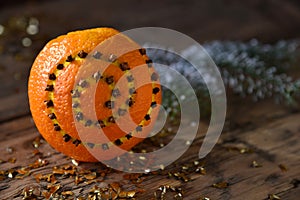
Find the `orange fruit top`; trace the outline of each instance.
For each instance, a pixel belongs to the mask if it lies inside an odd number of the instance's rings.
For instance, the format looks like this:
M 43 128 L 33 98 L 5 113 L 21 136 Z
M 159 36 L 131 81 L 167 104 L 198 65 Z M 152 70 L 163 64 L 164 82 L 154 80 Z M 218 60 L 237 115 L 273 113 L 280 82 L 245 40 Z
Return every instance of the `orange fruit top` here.
M 37 128 L 48 143 L 59 151 L 79 161 L 94 162 L 111 159 L 122 154 L 120 148 L 127 151 L 140 142 L 148 135 L 152 128 L 158 113 L 156 105 L 161 103 L 161 90 L 158 80 L 158 75 L 153 68 L 151 60 L 147 57 L 145 49 L 141 48 L 132 40 L 112 28 L 97 28 L 72 32 L 52 40 L 46 44 L 35 60 L 31 69 L 28 85 L 28 93 L 31 113 Z

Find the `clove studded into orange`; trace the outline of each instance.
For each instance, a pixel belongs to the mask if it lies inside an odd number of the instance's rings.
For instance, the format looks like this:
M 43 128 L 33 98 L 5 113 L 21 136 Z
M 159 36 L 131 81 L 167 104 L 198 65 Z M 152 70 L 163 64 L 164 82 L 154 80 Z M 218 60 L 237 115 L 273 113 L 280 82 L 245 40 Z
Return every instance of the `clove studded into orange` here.
M 48 143 L 57 150 L 79 161 L 94 162 L 115 158 L 123 153 L 119 148 L 128 151 L 144 139 L 151 131 L 158 113 L 157 105 L 161 104 L 161 88 L 159 82 L 159 76 L 153 67 L 152 62 L 146 55 L 146 50 L 142 48 L 131 50 L 118 56 L 105 51 L 97 50 L 97 46 L 101 45 L 117 34 L 122 36 L 128 42 L 137 46 L 135 42 L 111 28 L 96 28 L 87 30 L 76 31 L 60 36 L 46 44 L 35 60 L 31 69 L 28 85 L 28 93 L 31 113 L 37 128 Z M 145 79 L 149 80 L 147 84 L 141 84 Z M 115 47 L 118 49 L 127 47 Z M 90 94 L 94 94 L 93 99 Z

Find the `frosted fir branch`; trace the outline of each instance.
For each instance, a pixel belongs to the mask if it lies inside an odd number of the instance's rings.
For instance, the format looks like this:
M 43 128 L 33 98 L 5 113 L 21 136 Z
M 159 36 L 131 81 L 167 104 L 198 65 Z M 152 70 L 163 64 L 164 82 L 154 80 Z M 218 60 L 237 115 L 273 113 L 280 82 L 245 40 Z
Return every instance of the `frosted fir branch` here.
M 299 55 L 298 48 L 300 44 L 296 41 L 280 41 L 273 45 L 260 43 L 256 40 L 252 40 L 248 43 L 236 42 L 222 42 L 216 41 L 204 45 L 204 47 L 221 71 L 224 82 L 227 85 L 236 93 L 242 96 L 251 96 L 255 100 L 263 99 L 267 97 L 274 97 L 275 101 L 284 101 L 288 103 L 294 103 L 294 97 L 298 95 L 300 91 L 299 84 L 299 80 L 294 80 L 286 74 L 287 69 L 293 65 Z
M 232 89 L 236 93 L 244 97 L 249 95 L 255 100 L 263 99 L 269 97 L 273 97 L 278 102 L 284 101 L 288 103 L 295 103 L 294 98 L 300 94 L 300 80 L 294 80 L 286 74 L 287 69 L 294 64 L 299 54 L 299 43 L 296 41 L 280 41 L 273 45 L 260 43 L 256 40 L 252 40 L 246 43 L 233 41 L 214 41 L 203 45 L 204 48 L 219 68 L 225 85 Z M 203 80 L 196 71 L 194 67 L 187 61 L 163 47 L 152 45 L 147 45 L 149 57 L 155 62 L 163 64 L 175 69 L 185 76 L 189 81 L 202 101 L 208 97 L 208 92 L 205 84 Z M 199 60 L 199 65 L 205 66 L 206 62 L 206 58 L 200 50 L 195 46 L 191 46 L 182 52 L 187 59 Z M 165 92 L 166 96 L 170 97 L 170 92 Z

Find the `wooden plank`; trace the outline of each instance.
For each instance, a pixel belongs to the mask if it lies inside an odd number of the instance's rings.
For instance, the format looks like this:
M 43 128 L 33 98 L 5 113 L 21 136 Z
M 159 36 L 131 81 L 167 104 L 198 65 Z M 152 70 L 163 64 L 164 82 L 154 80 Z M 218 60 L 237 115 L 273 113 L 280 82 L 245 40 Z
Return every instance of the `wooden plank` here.
M 16 94 L 5 97 L 0 99 L 0 123 L 3 121 L 11 120 L 12 119 L 29 114 L 29 110 L 27 93 L 18 93 L 20 94 Z
M 27 115 L 25 116 L 0 124 L 1 132 L 0 132 L 2 139 L 2 141 L 10 140 L 10 134 L 15 135 L 21 131 L 28 130 L 26 129 L 31 129 L 35 126 L 33 120 L 31 116 Z
M 168 172 L 179 171 L 182 166 L 197 160 L 197 154 L 202 141 L 201 139 L 197 139 L 188 152 L 173 164 L 159 174 L 153 175 L 142 175 L 146 179 L 140 184 L 134 184 L 123 177 L 126 173 L 112 171 L 105 176 L 105 180 L 100 182 L 89 185 L 82 183 L 78 185 L 74 185 L 74 177 L 71 177 L 59 180 L 59 184 L 66 188 L 78 189 L 80 195 L 87 195 L 88 191 L 95 185 L 107 184 L 116 181 L 124 184 L 127 189 L 140 187 L 146 191 L 137 195 L 137 199 L 154 199 L 154 193 L 160 185 L 168 185 L 182 188 L 185 199 L 199 199 L 205 197 L 212 199 L 267 199 L 269 194 L 274 194 L 284 199 L 295 199 L 300 192 L 300 188 L 295 186 L 290 182 L 300 179 L 300 173 L 299 168 L 300 164 L 299 155 L 300 147 L 298 138 L 300 127 L 298 122 L 300 117 L 299 113 L 281 118 L 278 118 L 270 123 L 265 124 L 250 131 L 235 131 L 224 133 L 221 137 L 220 141 L 210 154 L 206 158 L 200 161 L 205 163 L 206 175 L 193 172 L 186 175 L 192 179 L 187 182 L 168 177 Z M 29 158 L 34 149 L 31 144 L 34 139 L 38 134 L 32 123 L 29 125 L 15 126 L 22 121 L 28 122 L 29 117 L 19 118 L 19 121 L 12 121 L 0 125 L 0 127 L 6 129 L 10 127 L 13 134 L 6 134 L 5 140 L 0 142 L 1 152 L 4 152 L 1 159 L 7 159 L 13 156 L 17 158 L 16 164 L 8 163 L 0 164 L 0 170 L 8 169 L 19 166 L 25 166 L 37 159 L 37 156 Z M 50 173 L 53 166 L 59 166 L 64 164 L 71 163 L 70 159 L 52 149 L 46 142 L 39 149 L 46 157 L 50 165 L 34 170 L 30 176 L 26 177 L 22 180 L 10 179 L 0 182 L 0 188 L 5 188 L 0 191 L 0 197 L 22 199 L 21 192 L 26 185 L 39 185 L 42 191 L 46 186 L 47 182 L 37 183 L 33 176 L 40 173 L 45 174 Z M 104 167 L 98 163 L 94 164 L 81 163 L 79 168 L 91 169 Z M 226 181 L 230 185 L 226 188 L 218 189 L 210 186 L 221 181 Z M 16 151 L 12 154 L 6 153 L 7 146 L 15 147 Z M 241 154 L 237 149 L 250 149 L 254 152 Z M 255 168 L 251 167 L 253 160 L 262 165 L 262 167 Z M 287 167 L 287 171 L 282 171 L 277 165 L 282 164 Z M 97 180 L 103 180 L 99 176 Z M 50 156 L 46 155 L 50 152 Z
M 299 180 L 300 176 L 299 165 L 300 167 L 299 152 L 299 127 L 298 120 L 300 115 L 298 114 L 285 118 L 281 119 L 256 130 L 237 135 L 233 134 L 226 134 L 222 135 L 223 141 L 215 148 L 205 160 L 206 162 L 207 175 L 198 177 L 194 181 L 184 184 L 174 183 L 172 184 L 179 185 L 185 189 L 185 199 L 198 199 L 201 197 L 208 197 L 211 199 L 266 199 L 269 194 L 276 194 L 280 197 L 288 196 L 288 199 L 297 199 L 300 189 L 295 187 L 290 183 L 294 178 Z M 229 147 L 244 147 L 252 149 L 254 152 L 250 154 L 241 154 L 235 151 L 223 151 Z M 216 189 L 211 187 L 212 184 L 221 181 L 228 181 L 229 187 L 225 189 Z M 160 182 L 159 178 L 143 184 L 149 189 L 149 184 L 153 186 Z M 263 167 L 255 168 L 251 167 L 252 161 L 257 161 Z M 288 170 L 283 173 L 278 166 L 280 164 L 284 164 Z M 288 139 L 282 139 L 287 137 L 286 131 L 281 127 L 288 127 L 290 132 Z M 261 133 L 266 130 L 272 133 L 271 135 Z M 180 159 L 180 164 L 185 163 L 184 159 Z M 229 143 L 228 140 L 234 140 L 235 142 Z M 191 153 L 195 153 L 195 150 L 191 150 Z M 149 199 L 151 195 L 145 195 Z

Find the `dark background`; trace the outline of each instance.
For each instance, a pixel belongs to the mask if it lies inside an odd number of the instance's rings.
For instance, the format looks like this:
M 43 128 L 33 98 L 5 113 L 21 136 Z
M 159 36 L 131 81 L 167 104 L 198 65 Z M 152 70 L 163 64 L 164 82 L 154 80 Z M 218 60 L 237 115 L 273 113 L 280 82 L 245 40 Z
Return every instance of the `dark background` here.
M 292 39 L 300 37 L 300 2 L 295 0 L 253 0 L 249 1 L 231 0 L 211 0 L 207 1 L 191 0 L 187 1 L 183 0 L 148 1 L 136 0 L 119 1 L 115 0 L 106 1 L 98 0 L 61 0 L 47 1 L 25 0 L 0 1 L 0 24 L 5 27 L 4 33 L 0 36 L 0 77 L 1 81 L 0 88 L 0 98 L 17 93 L 26 93 L 28 75 L 32 63 L 37 54 L 47 42 L 57 36 L 74 30 L 106 26 L 113 27 L 121 31 L 139 27 L 150 26 L 164 27 L 176 30 L 188 35 L 201 43 L 213 40 L 239 40 L 246 41 L 255 38 L 263 42 L 273 43 L 281 39 Z M 39 23 L 39 33 L 31 36 L 26 33 L 26 24 L 31 17 L 38 19 Z M 26 37 L 30 38 L 33 44 L 28 47 L 24 47 L 21 40 Z
M 300 2 L 295 0 L 250 0 L 246 1 L 234 0 L 208 0 L 204 1 L 194 0 L 176 0 L 154 1 L 130 0 L 125 1 L 113 0 L 109 1 L 97 0 L 56 0 L 50 1 L 24 0 L 12 0 L 10 1 L 0 1 L 0 24 L 5 30 L 0 36 L 0 98 L 4 98 L 4 102 L 10 103 L 14 106 L 12 99 L 20 99 L 18 107 L 25 114 L 29 114 L 27 91 L 27 82 L 31 66 L 38 53 L 48 41 L 58 36 L 74 30 L 106 26 L 113 27 L 121 31 L 139 27 L 155 26 L 173 29 L 188 35 L 201 43 L 217 40 L 235 40 L 248 41 L 254 38 L 266 43 L 273 43 L 283 39 L 300 39 Z M 38 20 L 38 34 L 30 35 L 26 30 L 31 18 Z M 32 42 L 31 46 L 26 47 L 21 43 L 24 38 L 29 38 Z M 15 115 L 12 110 L 0 110 L 9 116 Z
M 4 31 L 0 36 L 0 98 L 20 94 L 20 98 L 26 97 L 27 89 L 27 84 L 30 68 L 37 54 L 48 41 L 58 36 L 74 30 L 106 26 L 113 27 L 121 31 L 139 27 L 153 26 L 174 29 L 190 36 L 201 43 L 216 40 L 237 40 L 248 41 L 255 38 L 262 42 L 273 43 L 283 39 L 300 39 L 300 2 L 295 0 L 254 0 L 250 1 L 228 0 L 191 0 L 187 1 L 183 0 L 148 1 L 136 0 L 121 1 L 117 0 L 106 1 L 100 0 L 56 0 L 50 1 L 24 0 L 0 1 L 0 25 L 4 26 Z M 38 33 L 33 35 L 28 34 L 26 30 L 31 18 L 38 19 Z M 26 47 L 21 43 L 24 38 L 29 38 L 32 42 L 31 46 Z M 27 98 L 25 98 L 24 109 L 27 109 Z
M 296 39 L 300 37 L 300 2 L 295 0 L 253 0 L 249 1 L 231 0 L 209 0 L 205 1 L 193 0 L 176 0 L 154 1 L 130 0 L 125 1 L 113 0 L 108 1 L 98 0 L 56 0 L 50 1 L 24 0 L 13 0 L 9 1 L 0 1 L 0 25 L 4 26 L 4 31 L 0 36 L 0 98 L 6 97 L 8 102 L 10 96 L 20 94 L 20 98 L 24 99 L 22 109 L 29 113 L 26 96 L 27 92 L 27 84 L 30 68 L 37 54 L 48 41 L 58 36 L 74 30 L 106 26 L 113 27 L 121 31 L 139 27 L 152 26 L 174 29 L 188 35 L 201 43 L 216 40 L 237 40 L 248 41 L 255 38 L 263 42 L 273 43 L 282 39 Z M 38 19 L 39 32 L 33 35 L 27 34 L 26 29 L 31 18 Z M 31 46 L 26 47 L 21 43 L 24 38 L 29 38 L 32 42 Z
M 46 34 L 52 37 L 72 30 L 103 26 L 111 26 L 121 30 L 125 30 L 138 27 L 149 26 L 156 26 L 174 29 L 183 32 L 200 41 L 219 39 L 238 39 L 247 40 L 254 37 L 264 41 L 272 41 L 284 38 L 299 37 L 300 27 L 300 3 L 296 0 L 251 0 L 246 1 L 232 0 L 210 0 L 206 1 L 192 0 L 175 0 L 153 1 L 131 0 L 124 1 L 114 0 L 107 1 L 99 0 L 63 0 L 45 1 L 29 0 L 25 1 L 17 0 L 0 2 L 0 23 L 5 23 L 11 16 L 36 16 L 40 21 L 42 34 Z

